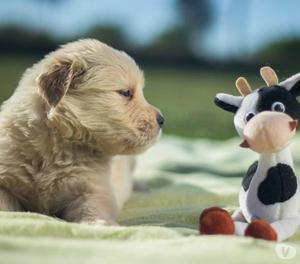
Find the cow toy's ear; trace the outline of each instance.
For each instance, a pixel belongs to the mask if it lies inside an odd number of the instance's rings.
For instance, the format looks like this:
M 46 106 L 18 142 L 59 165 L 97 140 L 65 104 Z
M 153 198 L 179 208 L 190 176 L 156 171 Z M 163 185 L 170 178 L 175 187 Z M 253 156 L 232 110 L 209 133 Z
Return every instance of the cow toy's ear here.
M 299 73 L 290 77 L 284 81 L 278 84 L 288 90 L 291 93 L 296 97 L 300 95 L 300 73 Z
M 243 97 L 241 96 L 235 96 L 227 94 L 222 93 L 218 93 L 215 98 L 214 101 L 216 105 L 226 111 L 236 113 L 241 104 L 243 100 Z

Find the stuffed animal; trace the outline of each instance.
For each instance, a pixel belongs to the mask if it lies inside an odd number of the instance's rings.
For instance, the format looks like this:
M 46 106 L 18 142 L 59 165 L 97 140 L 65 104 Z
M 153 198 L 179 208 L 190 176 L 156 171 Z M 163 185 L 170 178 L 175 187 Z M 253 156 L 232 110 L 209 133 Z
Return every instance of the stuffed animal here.
M 216 105 L 225 110 L 234 113 L 234 124 L 237 131 L 243 140 L 240 146 L 251 149 L 259 154 L 259 159 L 250 166 L 243 179 L 239 195 L 239 208 L 231 215 L 222 208 L 212 207 L 204 210 L 200 217 L 200 234 L 235 234 L 240 236 L 244 235 L 267 240 L 282 241 L 293 235 L 300 225 L 300 195 L 290 147 L 290 141 L 295 134 L 300 118 L 300 105 L 296 98 L 300 93 L 300 72 L 284 81 L 279 83 L 275 72 L 269 67 L 264 67 L 259 71 L 267 86 L 252 91 L 250 85 L 244 77 L 237 78 L 236 85 L 242 96 L 235 96 L 227 94 L 217 94 L 215 100 Z

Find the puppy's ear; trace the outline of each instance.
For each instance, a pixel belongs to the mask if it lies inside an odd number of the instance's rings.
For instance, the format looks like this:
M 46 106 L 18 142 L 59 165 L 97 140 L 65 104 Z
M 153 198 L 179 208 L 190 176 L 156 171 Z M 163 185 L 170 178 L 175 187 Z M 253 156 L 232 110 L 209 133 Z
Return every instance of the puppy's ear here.
M 290 77 L 284 81 L 278 84 L 288 90 L 291 93 L 296 97 L 300 95 L 300 73 L 299 73 Z
M 226 111 L 236 113 L 241 104 L 243 100 L 243 97 L 241 96 L 235 96 L 227 94 L 222 93 L 218 93 L 220 94 L 217 94 L 214 100 L 215 104 L 219 107 Z
M 80 76 L 85 72 L 85 66 L 82 62 L 78 61 L 65 60 L 63 61 L 59 61 L 55 63 L 48 68 L 46 72 L 42 73 L 36 80 L 38 88 L 38 91 L 42 98 L 47 102 L 49 106 L 53 107 L 57 106 L 69 89 L 74 86 L 75 82 L 78 78 Z

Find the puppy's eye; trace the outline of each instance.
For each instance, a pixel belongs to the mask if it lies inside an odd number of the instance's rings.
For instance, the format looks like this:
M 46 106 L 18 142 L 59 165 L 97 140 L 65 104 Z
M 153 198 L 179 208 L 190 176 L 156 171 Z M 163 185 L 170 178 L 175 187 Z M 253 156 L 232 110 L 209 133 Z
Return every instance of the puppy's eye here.
M 256 114 L 252 112 L 248 112 L 250 113 L 247 113 L 245 117 L 245 121 L 246 123 L 250 121 L 250 119 L 252 119 L 255 115 Z
M 129 90 L 119 90 L 118 93 L 123 96 L 129 99 L 132 99 L 133 95 L 131 91 Z
M 274 111 L 281 112 L 285 112 L 285 105 L 281 102 L 274 102 L 271 107 L 271 110 Z

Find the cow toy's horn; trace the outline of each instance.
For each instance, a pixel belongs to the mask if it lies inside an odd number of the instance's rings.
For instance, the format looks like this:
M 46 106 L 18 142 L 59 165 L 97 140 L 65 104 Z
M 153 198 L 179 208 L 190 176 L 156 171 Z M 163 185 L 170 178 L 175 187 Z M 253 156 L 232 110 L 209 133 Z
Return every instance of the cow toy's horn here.
M 244 97 L 251 93 L 252 91 L 251 87 L 247 80 L 243 77 L 239 77 L 236 81 L 235 84 L 238 90 L 243 97 Z
M 278 85 L 278 78 L 276 73 L 271 67 L 267 66 L 260 68 L 260 72 L 261 76 L 265 82 L 266 82 L 267 86 L 271 86 Z

